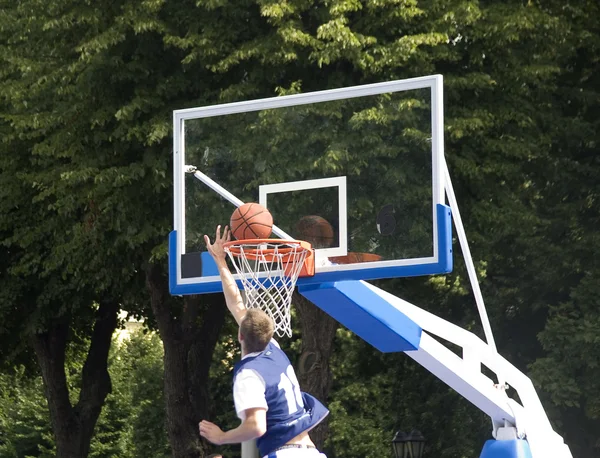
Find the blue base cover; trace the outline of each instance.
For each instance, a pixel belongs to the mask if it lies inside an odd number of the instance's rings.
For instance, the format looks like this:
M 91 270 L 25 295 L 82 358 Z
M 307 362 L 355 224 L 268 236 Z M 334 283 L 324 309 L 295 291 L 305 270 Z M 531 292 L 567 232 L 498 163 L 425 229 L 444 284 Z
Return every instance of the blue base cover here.
M 479 458 L 533 458 L 527 441 L 525 440 L 516 439 L 514 440 L 488 440 L 485 444 Z
M 395 352 L 413 350 L 418 350 L 422 331 L 418 325 L 359 280 L 339 281 L 341 282 L 304 285 L 297 287 L 300 293 L 340 323 L 382 352 Z

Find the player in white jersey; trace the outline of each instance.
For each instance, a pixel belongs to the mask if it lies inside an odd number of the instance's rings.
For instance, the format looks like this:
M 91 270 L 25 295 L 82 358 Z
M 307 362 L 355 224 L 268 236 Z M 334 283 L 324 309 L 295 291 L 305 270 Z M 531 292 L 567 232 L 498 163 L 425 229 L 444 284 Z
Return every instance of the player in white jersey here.
M 206 245 L 218 268 L 222 283 L 227 306 L 239 326 L 238 337 L 242 351 L 242 359 L 235 365 L 233 387 L 235 408 L 241 423 L 238 427 L 224 432 L 215 424 L 205 420 L 200 422 L 200 434 L 211 442 L 218 445 L 243 442 L 256 439 L 260 454 L 264 458 L 326 458 L 316 448 L 307 433 L 322 421 L 329 412 L 316 398 L 300 391 L 296 376 L 288 358 L 273 338 L 273 320 L 259 309 L 247 309 L 234 279 L 227 265 L 223 244 L 231 238 L 227 226 L 221 236 L 221 227 L 217 226 L 215 242 L 211 244 L 209 237 L 205 236 Z

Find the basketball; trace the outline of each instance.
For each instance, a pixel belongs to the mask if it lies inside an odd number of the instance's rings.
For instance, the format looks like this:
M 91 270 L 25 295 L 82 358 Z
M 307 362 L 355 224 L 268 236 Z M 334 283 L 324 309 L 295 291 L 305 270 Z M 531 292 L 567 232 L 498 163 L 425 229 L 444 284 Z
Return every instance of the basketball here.
M 235 238 L 239 240 L 252 239 L 266 239 L 271 235 L 273 223 L 273 218 L 270 212 L 263 206 L 257 203 L 245 203 L 234 211 L 230 219 L 230 226 L 231 232 Z
M 296 234 L 298 239 L 307 241 L 315 248 L 328 248 L 332 246 L 334 242 L 334 230 L 331 224 L 325 219 L 316 215 L 308 215 L 299 220 L 296 226 Z

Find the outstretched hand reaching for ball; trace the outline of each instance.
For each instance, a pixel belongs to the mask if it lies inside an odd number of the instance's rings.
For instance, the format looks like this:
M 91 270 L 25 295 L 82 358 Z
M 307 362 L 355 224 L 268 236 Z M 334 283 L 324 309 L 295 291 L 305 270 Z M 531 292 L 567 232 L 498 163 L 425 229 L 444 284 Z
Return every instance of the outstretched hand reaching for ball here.
M 221 259 L 225 259 L 226 255 L 223 247 L 224 243 L 230 241 L 230 230 L 226 225 L 221 236 L 221 225 L 218 225 L 216 229 L 215 240 L 211 245 L 210 239 L 208 235 L 204 235 L 204 239 L 207 247 L 208 252 L 212 255 L 215 260 Z

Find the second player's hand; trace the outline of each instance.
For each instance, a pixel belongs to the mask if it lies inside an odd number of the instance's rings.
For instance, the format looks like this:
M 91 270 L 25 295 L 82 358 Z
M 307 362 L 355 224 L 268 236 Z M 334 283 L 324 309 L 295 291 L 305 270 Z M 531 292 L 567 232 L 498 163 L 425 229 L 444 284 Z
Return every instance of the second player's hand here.
M 222 444 L 224 432 L 215 424 L 208 421 L 204 420 L 200 422 L 199 427 L 200 435 L 205 438 L 210 442 L 216 445 L 220 445 Z
M 210 238 L 206 234 L 204 237 L 208 252 L 216 259 L 225 259 L 226 255 L 223 247 L 224 243 L 230 241 L 230 230 L 226 225 L 221 235 L 221 227 L 219 224 L 216 229 L 215 238 L 214 244 L 210 242 Z

